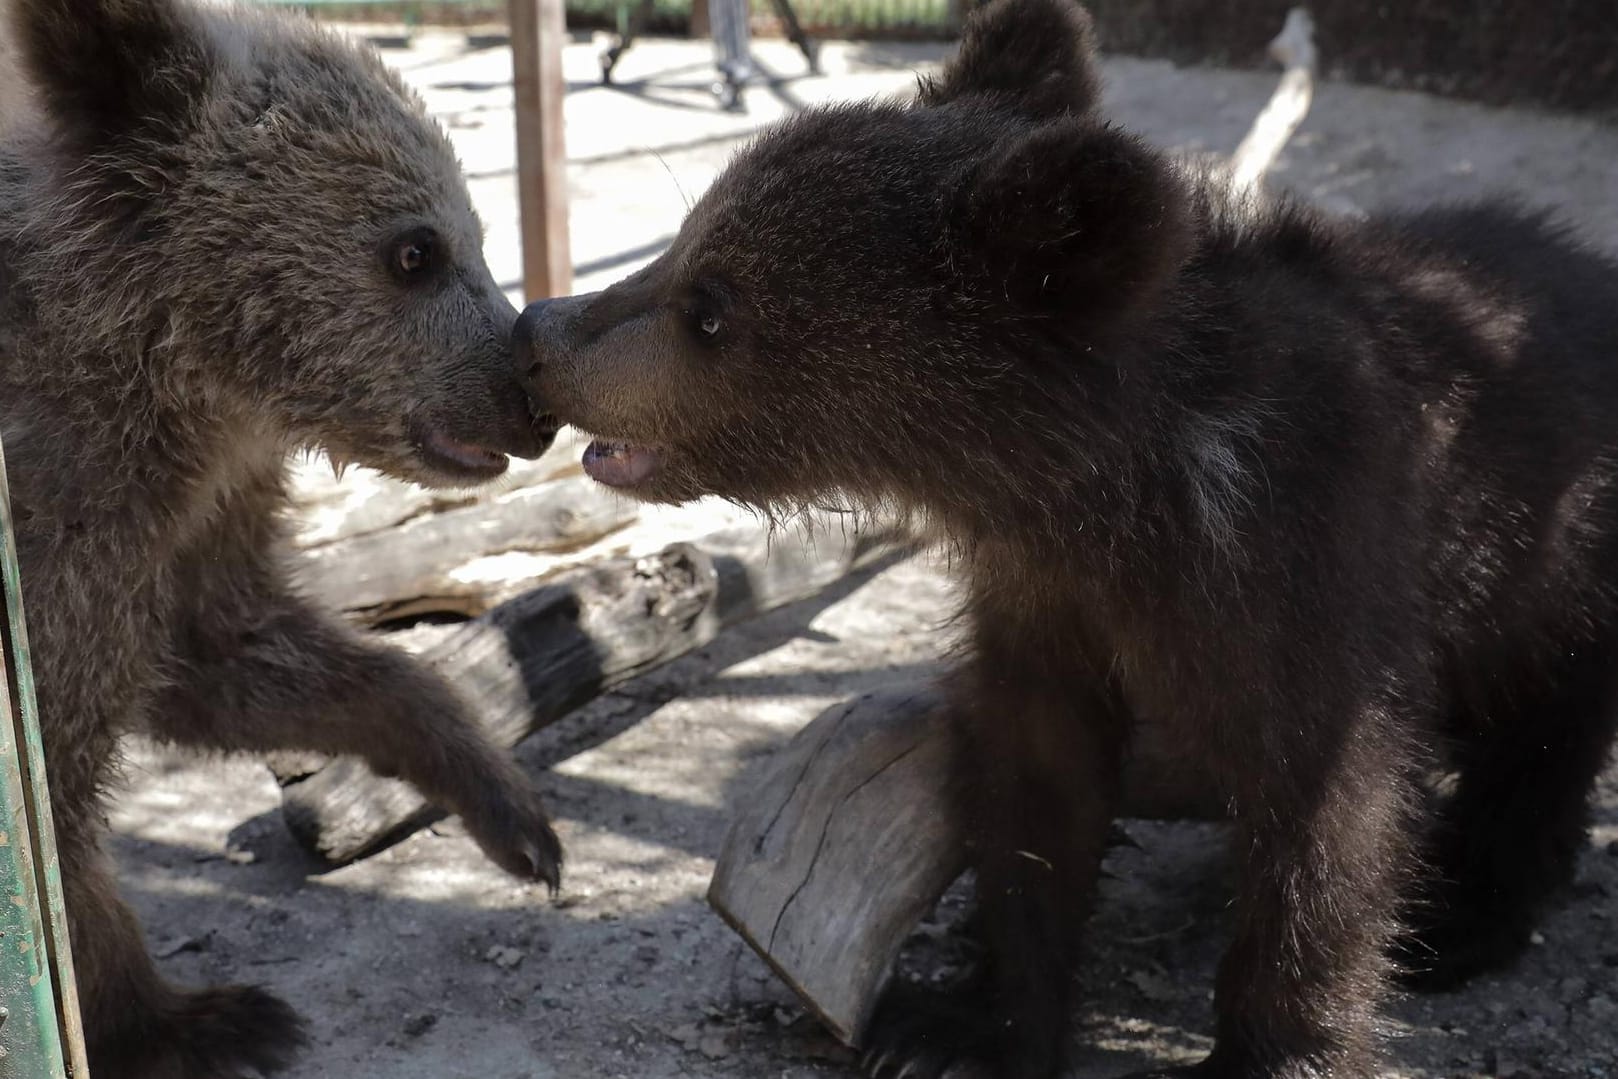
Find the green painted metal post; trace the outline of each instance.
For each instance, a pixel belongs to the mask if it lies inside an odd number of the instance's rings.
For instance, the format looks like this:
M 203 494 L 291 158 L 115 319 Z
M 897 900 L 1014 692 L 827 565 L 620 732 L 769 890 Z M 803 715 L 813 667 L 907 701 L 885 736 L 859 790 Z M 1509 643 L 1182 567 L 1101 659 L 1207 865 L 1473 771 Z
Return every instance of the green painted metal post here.
M 5 618 L 0 630 L 4 648 L 0 653 L 0 708 L 4 714 L 0 727 L 0 1007 L 0 1079 L 88 1079 L 67 928 L 28 647 L 3 451 L 0 451 L 0 574 L 3 578 Z

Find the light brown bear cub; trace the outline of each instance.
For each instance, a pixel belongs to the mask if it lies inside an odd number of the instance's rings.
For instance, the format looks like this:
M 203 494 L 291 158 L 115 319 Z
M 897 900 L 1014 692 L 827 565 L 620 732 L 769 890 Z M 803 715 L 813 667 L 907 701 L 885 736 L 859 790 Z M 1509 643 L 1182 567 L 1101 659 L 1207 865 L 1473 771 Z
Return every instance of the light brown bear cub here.
M 39 109 L 8 117 L 0 155 L 0 432 L 7 452 L 63 875 L 92 1065 L 97 1079 L 230 1079 L 283 1064 L 301 1039 L 293 1011 L 257 988 L 181 991 L 159 978 L 100 846 L 104 792 L 115 777 L 117 736 L 130 729 L 209 750 L 304 750 L 357 755 L 460 815 L 489 857 L 517 876 L 557 883 L 561 851 L 536 794 L 512 762 L 477 731 L 450 687 L 402 654 L 367 643 L 295 591 L 282 564 L 287 451 L 311 446 L 429 486 L 467 486 L 500 475 L 510 454 L 536 456 L 549 444 L 555 426 L 532 414 L 511 370 L 510 331 L 516 317 L 481 258 L 481 230 L 449 142 L 398 78 L 376 58 L 301 20 L 172 0 L 14 0 L 8 29 Z

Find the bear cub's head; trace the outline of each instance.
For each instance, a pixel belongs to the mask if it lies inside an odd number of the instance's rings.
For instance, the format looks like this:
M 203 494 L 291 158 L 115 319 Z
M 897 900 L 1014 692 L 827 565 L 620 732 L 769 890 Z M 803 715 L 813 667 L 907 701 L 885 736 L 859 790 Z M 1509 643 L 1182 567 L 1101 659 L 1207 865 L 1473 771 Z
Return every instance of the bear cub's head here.
M 1182 178 L 1161 156 L 1095 115 L 1099 81 L 1086 13 L 1068 0 L 996 0 L 968 22 L 959 53 L 912 103 L 869 103 L 814 109 L 782 124 L 740 154 L 692 210 L 670 249 L 649 266 L 601 293 L 532 304 L 517 325 L 535 398 L 562 419 L 597 437 L 584 457 L 591 476 L 643 499 L 675 502 L 713 493 L 754 505 L 803 504 L 835 489 L 865 501 L 913 500 L 924 486 L 983 459 L 987 443 L 1066 379 L 1104 383 L 1104 346 L 1149 311 L 1188 253 L 1192 215 Z
M 9 31 L 33 94 L 37 123 L 15 124 L 0 149 L 0 195 L 13 205 L 0 211 L 1 241 L 42 325 L 87 359 L 80 369 L 152 381 L 158 400 L 287 448 L 309 445 L 429 486 L 463 486 L 499 475 L 511 454 L 534 457 L 548 446 L 555 424 L 533 415 L 512 363 L 510 333 L 518 315 L 494 282 L 482 256 L 482 232 L 452 147 L 420 102 L 378 57 L 301 17 L 192 0 L 11 0 Z

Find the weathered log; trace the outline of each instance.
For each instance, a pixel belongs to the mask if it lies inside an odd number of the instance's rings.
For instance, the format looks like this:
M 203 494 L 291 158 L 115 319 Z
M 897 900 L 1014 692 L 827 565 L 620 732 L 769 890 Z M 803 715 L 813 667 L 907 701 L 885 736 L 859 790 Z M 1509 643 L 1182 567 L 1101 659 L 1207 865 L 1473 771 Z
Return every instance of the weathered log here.
M 1276 90 L 1233 155 L 1229 166 L 1233 186 L 1238 190 L 1252 189 L 1272 167 L 1281 150 L 1306 116 L 1312 101 L 1314 75 L 1317 58 L 1313 37 L 1313 20 L 1306 10 L 1300 7 L 1289 11 L 1281 31 L 1269 46 L 1270 55 L 1285 68 Z
M 710 557 L 682 544 L 646 558 L 617 560 L 575 573 L 527 593 L 454 630 L 421 657 L 454 679 L 492 738 L 511 746 L 536 727 L 554 720 L 606 688 L 669 659 L 710 638 L 719 578 Z M 290 831 L 308 848 L 330 863 L 341 864 L 380 849 L 442 815 L 406 783 L 376 776 L 356 759 L 342 757 L 300 777 L 283 777 L 283 813 Z
M 418 654 L 455 682 L 494 741 L 509 747 L 610 688 L 710 641 L 722 626 L 815 593 L 890 549 L 882 535 L 848 539 L 826 534 L 811 542 L 796 537 L 770 537 L 758 528 L 727 530 L 641 558 L 616 560 L 565 574 L 453 630 Z M 290 758 L 279 761 L 286 824 L 305 847 L 330 864 L 343 864 L 387 846 L 441 815 L 405 783 L 377 777 L 355 759 L 338 759 L 317 767 Z
M 393 528 L 355 536 L 302 551 L 297 571 L 300 584 L 327 604 L 348 612 L 357 620 L 371 624 L 428 613 L 455 613 L 474 618 L 535 583 L 529 578 L 497 583 L 456 574 L 475 558 L 515 552 L 562 552 L 588 544 L 629 524 L 639 515 L 635 504 L 581 475 L 514 490 L 491 500 L 409 520 Z
M 363 466 L 339 466 L 320 453 L 293 461 L 291 469 L 291 489 L 297 511 L 295 541 L 299 547 L 308 548 L 387 529 L 421 516 L 492 500 L 504 493 L 580 472 L 579 458 L 584 439 L 567 429 L 541 458 L 530 460 L 513 459 L 506 474 L 489 487 L 464 490 L 430 489 L 389 477 Z
M 721 851 L 708 894 L 709 903 L 755 949 L 822 1022 L 843 1042 L 855 1045 L 904 938 L 965 866 L 960 824 L 939 781 L 946 773 L 950 740 L 938 736 L 937 701 L 929 686 L 914 684 L 874 693 L 831 708 L 809 724 L 777 755 L 767 775 L 739 806 Z
M 962 824 L 944 783 L 954 740 L 937 687 L 926 681 L 911 681 L 875 691 L 829 709 L 805 727 L 778 754 L 756 788 L 741 800 L 719 856 L 708 894 L 709 902 L 839 1039 L 856 1047 L 906 937 L 966 865 Z M 1123 816 L 1154 819 L 1220 819 L 1221 803 L 1204 770 L 1175 744 L 1149 730 L 1141 730 L 1125 773 Z

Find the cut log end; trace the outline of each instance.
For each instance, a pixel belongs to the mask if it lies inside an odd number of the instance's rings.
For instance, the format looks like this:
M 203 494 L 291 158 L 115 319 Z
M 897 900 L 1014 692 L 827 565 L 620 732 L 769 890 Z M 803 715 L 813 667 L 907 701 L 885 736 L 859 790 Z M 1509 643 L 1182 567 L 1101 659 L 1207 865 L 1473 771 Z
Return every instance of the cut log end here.
M 708 894 L 709 903 L 768 964 L 835 1036 L 857 1048 L 904 940 L 966 866 L 963 824 L 947 784 L 954 742 L 940 691 L 929 682 L 898 684 L 831 708 L 811 722 L 780 751 L 755 789 L 743 801 L 722 846 Z M 1123 816 L 1159 819 L 1220 819 L 1223 805 L 1205 770 L 1164 735 L 1143 729 L 1125 770 Z
M 904 938 L 965 866 L 960 826 L 939 780 L 948 770 L 949 739 L 936 737 L 937 695 L 929 686 L 915 684 L 873 694 L 823 712 L 786 747 L 731 825 L 710 886 L 708 901 L 840 1040 L 855 1044 Z

